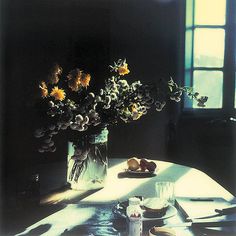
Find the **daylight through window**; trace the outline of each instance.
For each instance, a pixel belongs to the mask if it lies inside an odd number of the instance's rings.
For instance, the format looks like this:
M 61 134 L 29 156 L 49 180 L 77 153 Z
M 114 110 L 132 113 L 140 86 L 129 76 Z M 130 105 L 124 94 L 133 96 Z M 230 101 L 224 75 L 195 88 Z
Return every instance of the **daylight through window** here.
M 209 98 L 205 109 L 220 109 L 218 110 L 230 109 L 236 107 L 235 66 L 235 59 L 231 56 L 235 51 L 235 37 L 234 39 L 235 25 L 234 13 L 236 6 L 236 1 L 216 0 L 186 0 L 186 19 L 185 42 L 185 85 L 192 86 L 202 95 L 207 95 Z M 183 107 L 188 109 L 197 108 L 197 104 L 186 99 Z

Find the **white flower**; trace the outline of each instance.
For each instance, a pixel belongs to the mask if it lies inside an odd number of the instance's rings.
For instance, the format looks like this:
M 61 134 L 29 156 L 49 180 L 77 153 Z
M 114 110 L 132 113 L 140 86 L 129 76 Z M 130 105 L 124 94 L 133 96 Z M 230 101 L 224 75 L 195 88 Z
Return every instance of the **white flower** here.
M 55 106 L 56 105 L 52 102 L 54 101 L 49 101 L 49 107 L 51 107 L 51 108 Z
M 84 131 L 85 131 L 89 128 L 88 127 L 87 125 L 84 125 L 83 129 L 84 127 Z
M 40 153 L 44 153 L 45 152 L 43 148 L 39 148 L 38 150 Z
M 95 99 L 96 102 L 101 102 L 102 100 L 100 96 L 96 96 Z
M 105 101 L 107 104 L 108 106 L 110 104 L 111 100 L 111 95 L 110 97 L 109 95 L 105 97 Z
M 121 117 L 123 116 L 119 117 L 125 122 L 128 122 L 128 118 L 126 117 Z
M 110 95 L 112 100 L 117 100 L 117 96 L 116 93 L 111 93 Z
M 97 104 L 96 102 L 95 105 L 94 103 L 92 107 L 95 111 L 96 110 Z
M 156 110 L 157 111 L 162 111 L 162 110 L 164 107 L 166 103 L 164 102 L 160 103 L 162 102 L 157 101 L 155 102 Z
M 109 80 L 112 82 L 116 82 L 116 79 L 113 75 L 112 78 Z
M 93 99 L 95 96 L 95 94 L 91 92 L 89 94 Z
M 104 105 L 104 109 L 108 109 L 112 106 L 109 105 Z
M 143 112 L 147 111 L 146 110 L 146 107 L 145 106 L 141 106 L 140 110 Z
M 146 110 L 141 113 L 144 115 L 148 114 L 147 113 L 147 110 Z
M 38 138 L 45 136 L 44 135 L 44 130 L 42 129 L 37 129 L 34 134 L 35 137 Z
M 78 125 L 75 124 L 71 124 L 70 127 L 72 130 L 76 130 L 78 126 Z
M 181 100 L 181 98 L 180 97 L 176 97 L 175 100 L 176 102 L 180 102 Z
M 153 104 L 154 100 L 155 99 L 149 98 L 146 99 L 146 104 L 151 105 Z
M 49 143 L 48 144 L 49 147 L 53 147 L 54 146 L 54 142 L 52 141 Z
M 140 81 L 135 81 L 135 82 L 131 84 L 131 88 L 132 87 L 134 91 L 142 85 Z
M 88 114 L 88 115 L 90 118 L 94 118 L 97 114 L 95 110 L 90 110 Z
M 94 120 L 96 121 L 92 124 L 95 126 L 99 125 L 101 122 L 100 120 Z
M 84 126 L 79 126 L 75 129 L 79 131 L 84 131 Z
M 83 122 L 82 120 L 82 124 L 88 124 L 89 120 L 89 117 L 87 116 L 85 116 Z
M 117 88 L 113 90 L 113 93 L 119 94 L 119 92 L 118 88 Z
M 84 119 L 82 115 L 79 114 L 75 116 L 75 119 L 76 123 L 81 123 L 83 120 Z
M 123 87 L 129 87 L 129 85 L 127 81 L 125 80 L 119 80 L 118 83 Z

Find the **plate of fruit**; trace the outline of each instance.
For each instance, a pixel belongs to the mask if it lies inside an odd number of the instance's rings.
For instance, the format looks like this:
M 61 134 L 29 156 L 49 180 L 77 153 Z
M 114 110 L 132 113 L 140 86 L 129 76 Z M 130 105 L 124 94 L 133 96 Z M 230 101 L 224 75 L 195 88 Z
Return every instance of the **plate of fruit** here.
M 131 173 L 129 174 L 142 175 L 154 175 L 156 171 L 157 167 L 156 163 L 152 161 L 148 161 L 147 159 L 141 158 L 141 159 L 134 157 L 133 157 L 127 160 L 127 167 L 126 172 Z

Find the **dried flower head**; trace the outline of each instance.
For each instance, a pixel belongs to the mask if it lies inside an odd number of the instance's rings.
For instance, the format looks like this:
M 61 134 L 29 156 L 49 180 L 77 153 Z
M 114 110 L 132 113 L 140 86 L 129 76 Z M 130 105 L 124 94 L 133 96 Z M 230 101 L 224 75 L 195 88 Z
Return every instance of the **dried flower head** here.
M 81 85 L 81 83 L 82 71 L 78 69 L 75 69 L 71 71 L 70 72 L 67 77 L 68 81 L 68 85 L 71 90 L 76 92 L 80 89 Z
M 51 70 L 51 72 L 48 77 L 48 80 L 50 84 L 57 84 L 59 81 L 59 77 L 62 73 L 62 68 L 57 64 L 55 64 Z
M 48 95 L 48 89 L 46 83 L 43 81 L 41 81 L 39 85 L 40 90 L 41 94 L 41 96 L 42 98 L 46 98 Z
M 82 75 L 80 81 L 82 86 L 87 88 L 89 85 L 91 78 L 90 74 L 88 74 L 82 73 Z
M 81 85 L 80 80 L 79 81 L 73 80 L 69 80 L 68 83 L 69 88 L 73 91 L 76 92 L 80 89 Z

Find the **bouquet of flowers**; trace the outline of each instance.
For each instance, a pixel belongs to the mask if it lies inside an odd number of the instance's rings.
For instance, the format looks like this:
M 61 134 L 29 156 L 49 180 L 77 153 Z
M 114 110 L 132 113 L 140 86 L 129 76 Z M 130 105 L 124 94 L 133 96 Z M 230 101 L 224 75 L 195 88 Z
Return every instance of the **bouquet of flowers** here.
M 69 129 L 79 132 L 85 132 L 95 127 L 112 125 L 121 122 L 126 123 L 140 119 L 144 115 L 152 108 L 159 112 L 164 108 L 168 99 L 179 102 L 184 92 L 192 99 L 195 99 L 200 107 L 204 107 L 207 100 L 207 96 L 201 96 L 190 87 L 182 87 L 177 85 L 171 77 L 168 81 L 163 79 L 159 80 L 157 84 L 153 85 L 142 84 L 139 80 L 130 84 L 124 77 L 130 73 L 126 60 L 120 59 L 110 66 L 111 76 L 105 80 L 104 88 L 101 88 L 99 92 L 95 93 L 89 89 L 91 78 L 89 74 L 80 69 L 72 70 L 64 77 L 62 68 L 56 64 L 51 70 L 46 80 L 40 82 L 39 87 L 41 93 L 40 110 L 47 115 L 47 124 L 35 131 L 35 137 L 43 139 L 42 145 L 39 149 L 39 152 L 53 152 L 57 150 L 53 140 L 53 136 L 64 130 Z

